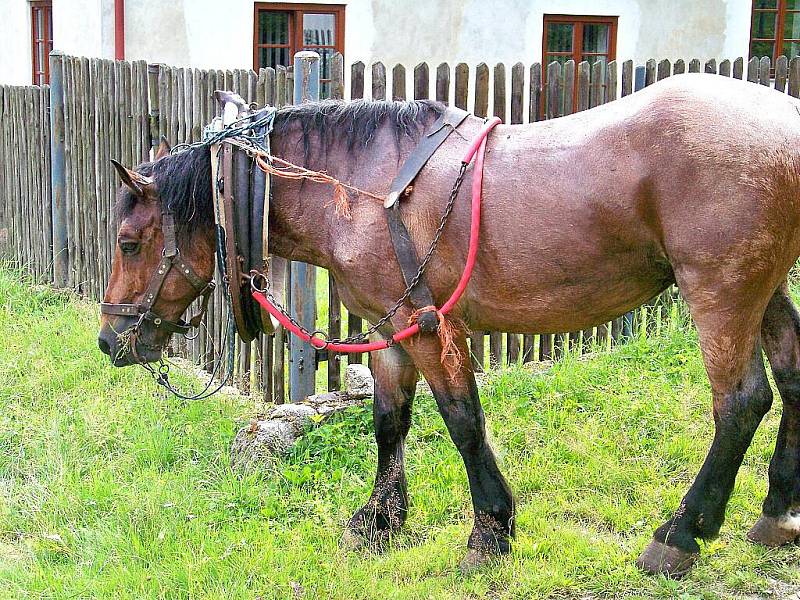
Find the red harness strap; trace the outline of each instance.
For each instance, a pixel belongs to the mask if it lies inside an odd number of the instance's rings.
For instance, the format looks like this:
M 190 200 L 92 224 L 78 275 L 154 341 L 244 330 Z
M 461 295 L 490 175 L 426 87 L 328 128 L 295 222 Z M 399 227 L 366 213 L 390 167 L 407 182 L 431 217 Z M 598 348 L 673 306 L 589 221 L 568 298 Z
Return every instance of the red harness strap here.
M 463 294 L 470 279 L 476 260 L 478 248 L 480 224 L 483 169 L 487 135 L 501 120 L 495 116 L 486 123 L 470 145 L 462 160 L 467 165 L 475 156 L 475 163 L 472 181 L 472 195 L 470 240 L 465 267 L 459 282 L 451 296 L 437 312 L 441 315 L 445 315 L 451 311 Z M 288 319 L 278 308 L 273 305 L 263 293 L 254 290 L 252 297 L 289 331 L 318 350 L 326 348 L 336 352 L 350 353 L 376 351 L 387 348 L 393 343 L 407 339 L 419 332 L 419 326 L 415 323 L 394 334 L 391 339 L 365 343 L 347 344 L 326 342 L 323 338 L 309 336 Z

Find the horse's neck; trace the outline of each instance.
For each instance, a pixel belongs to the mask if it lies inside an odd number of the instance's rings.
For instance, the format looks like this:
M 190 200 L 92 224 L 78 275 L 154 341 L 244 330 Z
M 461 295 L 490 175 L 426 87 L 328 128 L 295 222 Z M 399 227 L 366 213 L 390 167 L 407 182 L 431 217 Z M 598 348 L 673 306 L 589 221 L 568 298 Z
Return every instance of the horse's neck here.
M 334 189 L 332 185 L 296 181 L 273 177 L 273 197 L 270 209 L 270 252 L 291 260 L 298 260 L 329 268 L 336 238 L 354 235 L 363 236 L 369 233 L 358 229 L 359 217 L 351 220 L 336 214 L 334 203 Z M 273 143 L 273 152 L 280 158 L 316 171 L 322 171 L 340 181 L 377 195 L 386 193 L 403 160 L 415 143 L 413 140 L 401 140 L 399 149 L 395 132 L 385 126 L 378 130 L 368 148 L 350 150 L 344 142 L 335 143 L 323 151 L 317 146 L 319 142 L 312 139 L 308 154 L 309 159 L 307 165 L 303 141 L 293 135 Z M 351 193 L 355 211 L 366 209 L 364 202 L 380 205 L 374 198 L 363 196 L 356 197 Z

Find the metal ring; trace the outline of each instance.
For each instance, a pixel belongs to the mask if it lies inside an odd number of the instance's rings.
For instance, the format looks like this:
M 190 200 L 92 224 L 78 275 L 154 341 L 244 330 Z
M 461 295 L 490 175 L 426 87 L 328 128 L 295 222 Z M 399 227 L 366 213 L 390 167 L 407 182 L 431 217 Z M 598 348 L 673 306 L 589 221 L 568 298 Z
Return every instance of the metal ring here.
M 267 275 L 254 269 L 249 272 L 250 284 L 252 290 L 259 293 L 263 294 L 267 292 L 270 286 L 269 279 Z M 259 288 L 256 282 L 258 278 L 263 279 L 264 284 L 264 288 Z
M 316 349 L 320 350 L 324 350 L 328 346 L 329 342 L 327 338 L 327 333 L 321 330 L 315 330 L 309 334 L 309 344 Z M 318 346 L 312 343 L 315 339 L 319 340 L 323 342 L 322 346 Z

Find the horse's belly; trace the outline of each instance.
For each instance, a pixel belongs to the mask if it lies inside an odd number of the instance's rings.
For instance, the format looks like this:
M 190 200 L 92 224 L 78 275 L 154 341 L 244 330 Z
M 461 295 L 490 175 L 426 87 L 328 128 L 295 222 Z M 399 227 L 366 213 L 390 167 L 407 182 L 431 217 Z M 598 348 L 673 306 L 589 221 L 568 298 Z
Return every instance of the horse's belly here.
M 674 282 L 673 275 L 669 263 L 650 252 L 637 252 L 626 256 L 607 257 L 599 261 L 561 263 L 561 269 L 546 268 L 543 260 L 538 270 L 535 263 L 526 272 L 516 269 L 504 276 L 498 273 L 493 277 L 481 276 L 473 287 L 466 305 L 465 316 L 474 330 L 495 330 L 525 333 L 551 333 L 583 329 L 609 321 L 650 300 Z

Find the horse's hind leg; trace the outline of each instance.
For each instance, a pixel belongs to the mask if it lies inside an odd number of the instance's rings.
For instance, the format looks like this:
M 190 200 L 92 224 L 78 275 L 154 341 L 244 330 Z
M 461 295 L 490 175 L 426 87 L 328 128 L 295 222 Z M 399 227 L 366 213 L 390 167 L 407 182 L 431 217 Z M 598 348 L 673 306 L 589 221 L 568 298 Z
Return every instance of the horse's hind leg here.
M 702 468 L 673 517 L 656 530 L 653 540 L 636 562 L 645 571 L 679 577 L 687 572 L 700 553 L 696 539 L 710 539 L 716 536 L 723 522 L 726 504 L 733 488 L 736 475 L 758 425 L 771 404 L 772 395 L 764 367 L 761 351 L 759 330 L 763 308 L 759 308 L 759 300 L 742 301 L 742 295 L 719 289 L 713 294 L 699 293 L 694 302 L 691 294 L 685 294 L 698 330 L 702 352 L 712 389 L 715 436 Z M 742 304 L 726 305 L 737 300 Z
M 767 308 L 762 324 L 762 340 L 783 404 L 783 411 L 774 452 L 769 469 L 769 490 L 763 505 L 762 515 L 748 534 L 748 539 L 771 547 L 778 546 L 794 541 L 800 534 L 800 317 L 783 286 L 774 294 Z
M 402 348 L 394 346 L 388 349 L 373 353 L 371 366 L 375 382 L 373 413 L 374 430 L 378 449 L 378 465 L 373 492 L 367 504 L 357 511 L 350 520 L 343 538 L 343 545 L 353 549 L 366 543 L 374 548 L 379 548 L 391 532 L 401 527 L 407 517 L 408 501 L 404 459 L 404 442 L 410 426 L 413 399 L 415 394 L 418 372 L 411 359 Z

